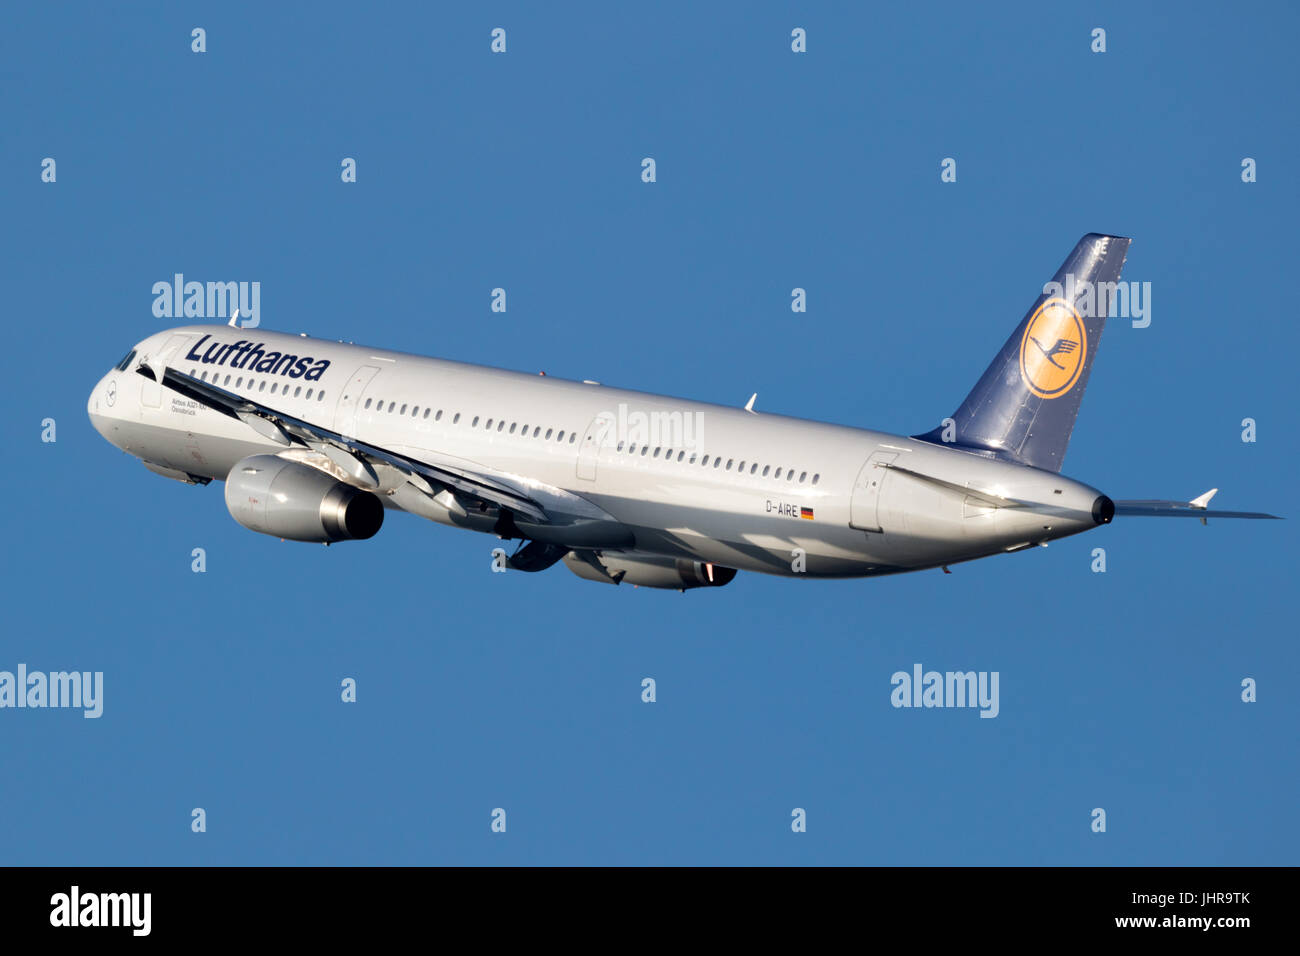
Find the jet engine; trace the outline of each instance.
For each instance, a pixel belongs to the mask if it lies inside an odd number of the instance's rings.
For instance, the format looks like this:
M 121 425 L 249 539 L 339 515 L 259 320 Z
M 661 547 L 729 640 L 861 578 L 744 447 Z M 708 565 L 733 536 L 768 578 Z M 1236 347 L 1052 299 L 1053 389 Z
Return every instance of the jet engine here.
M 377 496 L 342 482 L 316 468 L 270 455 L 253 455 L 236 463 L 226 479 L 225 500 L 231 515 L 243 526 L 256 532 L 299 541 L 327 543 L 351 539 L 368 539 L 378 532 L 383 522 L 383 504 Z
M 737 570 L 704 562 L 634 553 L 627 555 L 615 552 L 582 552 L 570 551 L 563 559 L 566 566 L 578 576 L 588 580 L 614 584 L 626 583 L 644 587 L 683 590 L 701 587 L 719 587 L 730 583 L 737 574 Z

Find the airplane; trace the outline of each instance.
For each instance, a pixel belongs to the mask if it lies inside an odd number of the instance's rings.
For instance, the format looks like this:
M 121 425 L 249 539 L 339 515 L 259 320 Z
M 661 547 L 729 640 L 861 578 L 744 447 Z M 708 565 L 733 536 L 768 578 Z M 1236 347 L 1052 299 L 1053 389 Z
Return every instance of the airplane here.
M 1091 233 L 1081 239 L 955 413 L 928 433 L 904 436 L 754 411 L 754 399 L 737 409 L 623 389 L 238 326 L 236 311 L 229 325 L 192 325 L 157 332 L 138 343 L 93 387 L 88 417 L 99 434 L 161 476 L 197 485 L 223 479 L 227 509 L 243 527 L 283 539 L 329 544 L 374 537 L 390 509 L 518 543 L 503 566 L 536 573 L 561 563 L 587 581 L 681 590 L 726 585 L 743 571 L 807 578 L 856 578 L 923 570 L 1037 547 L 1126 517 L 1275 518 L 1265 513 L 1210 510 L 1213 490 L 1193 500 L 1118 500 L 1059 473 L 1131 239 Z

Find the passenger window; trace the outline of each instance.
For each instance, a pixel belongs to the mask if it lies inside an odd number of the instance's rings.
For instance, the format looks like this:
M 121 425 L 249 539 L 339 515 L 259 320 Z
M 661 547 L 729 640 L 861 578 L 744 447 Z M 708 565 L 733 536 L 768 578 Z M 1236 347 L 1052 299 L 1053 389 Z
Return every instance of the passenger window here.
M 793 469 L 787 469 L 787 482 L 793 481 L 795 474 Z
M 659 458 L 661 453 L 662 449 L 661 447 L 656 447 L 654 453 L 653 458 Z
M 812 480 L 812 484 L 815 485 L 819 482 L 820 475 L 815 473 Z
M 677 456 L 677 460 L 679 463 L 682 462 L 685 456 L 685 451 L 679 451 Z
M 557 436 L 557 442 L 564 442 L 565 433 L 562 429 Z
M 709 460 L 709 456 L 704 455 L 701 461 L 702 467 L 707 467 Z
M 455 413 L 453 420 L 453 425 L 458 424 L 460 417 L 460 413 Z
M 714 459 L 714 469 L 718 468 L 721 464 L 722 458 L 718 457 Z
M 540 436 L 541 430 L 540 426 L 536 426 L 533 433 L 533 437 L 536 438 Z
M 367 398 L 365 402 L 364 407 L 366 409 L 370 409 L 372 403 L 372 399 Z
M 266 385 L 267 384 L 265 380 L 262 380 L 259 384 L 258 392 L 265 391 Z
M 807 477 L 807 471 L 800 473 L 799 482 L 804 483 Z
M 389 401 L 387 412 L 391 414 L 393 412 L 396 405 L 395 401 Z
M 734 459 L 727 459 L 726 470 L 731 471 L 734 463 Z
M 236 388 L 241 388 L 242 386 L 242 377 L 239 377 L 236 382 Z
M 516 431 L 516 423 L 512 422 L 510 428 L 509 433 L 513 435 Z
M 223 385 L 228 385 L 230 382 L 230 376 L 226 375 L 224 379 Z
M 769 476 L 770 466 L 764 466 L 762 473 L 763 478 Z
M 314 389 L 308 388 L 306 392 L 305 399 L 310 400 L 312 397 Z
M 757 463 L 752 463 L 750 470 L 750 474 L 753 475 L 757 472 L 758 467 Z
M 621 441 L 620 440 L 616 448 L 616 452 L 622 452 L 625 446 L 625 442 Z
M 640 453 L 642 457 L 646 456 L 650 446 L 646 445 L 641 447 L 641 453 Z
M 569 436 L 569 443 L 571 444 L 575 443 L 576 439 L 576 433 L 571 432 Z
M 325 400 L 326 394 L 324 391 L 318 392 L 318 402 L 322 402 Z
M 497 429 L 498 432 L 502 432 L 505 424 L 504 420 L 500 420 L 502 421 L 498 422 Z
M 476 416 L 472 419 L 471 427 L 478 427 L 479 418 L 480 417 Z

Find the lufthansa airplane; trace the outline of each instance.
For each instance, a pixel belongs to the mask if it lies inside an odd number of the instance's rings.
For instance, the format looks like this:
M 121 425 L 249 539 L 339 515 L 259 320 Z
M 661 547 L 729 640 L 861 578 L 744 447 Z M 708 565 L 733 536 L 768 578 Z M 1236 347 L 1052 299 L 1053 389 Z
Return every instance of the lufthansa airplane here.
M 505 563 L 516 570 L 539 572 L 559 562 L 589 581 L 680 589 L 727 585 L 739 570 L 804 577 L 861 577 L 933 568 L 1034 547 L 1108 523 L 1117 515 L 1266 518 L 1272 515 L 1207 509 L 1213 490 L 1192 501 L 1114 501 L 1098 490 L 1059 473 L 1129 244 L 1127 237 L 1084 235 L 957 411 L 934 431 L 909 437 L 756 412 L 752 406 L 733 408 L 298 336 L 220 325 L 175 327 L 142 340 L 95 386 L 88 403 L 89 419 L 105 438 L 163 476 L 192 484 L 224 479 L 227 509 L 245 528 L 284 539 L 322 543 L 371 538 L 382 526 L 385 508 L 520 542 Z

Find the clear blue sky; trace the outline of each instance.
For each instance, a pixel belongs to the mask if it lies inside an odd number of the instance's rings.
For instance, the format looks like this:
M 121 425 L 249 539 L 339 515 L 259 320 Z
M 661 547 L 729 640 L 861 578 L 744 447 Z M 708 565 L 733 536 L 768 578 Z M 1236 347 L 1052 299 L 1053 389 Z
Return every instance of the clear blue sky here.
M 1294 307 L 1284 289 L 1296 270 L 1297 12 L 1291 5 L 1045 5 L 534 4 L 366 6 L 10 4 L 0 13 L 5 324 L 6 564 L 0 668 L 103 670 L 105 714 L 0 710 L 0 860 L 17 864 L 468 863 L 1294 864 L 1297 860 L 1296 436 Z M 1078 238 L 1092 230 L 1134 237 L 1125 278 L 1153 283 L 1152 326 L 1110 321 L 1064 469 L 1116 497 L 1191 497 L 1217 485 L 1219 507 L 1279 511 L 1286 523 L 1127 521 L 1029 552 L 900 578 L 830 583 L 741 575 L 729 588 L 683 594 L 592 585 L 566 572 L 490 574 L 491 539 L 396 515 L 373 541 L 322 548 L 253 535 L 227 516 L 220 485 L 192 489 L 154 476 L 93 432 L 84 413 L 90 387 L 135 342 L 168 323 L 152 316 L 152 283 L 172 277 L 261 282 L 262 326 L 739 405 L 757 390 L 760 409 L 914 434 L 952 412 Z M 913 667 L 1000 672 L 1001 715 L 892 709 L 890 674 Z M 343 677 L 359 681 L 357 704 L 339 702 Z M 808 314 L 791 314 L 793 287 L 807 288 Z M 191 808 L 207 810 L 208 833 L 190 833 Z M 1242 678 L 1258 680 L 1258 703 L 1240 702 Z M 1241 182 L 1242 157 L 1258 160 L 1258 183 Z M 792 28 L 807 29 L 808 53 L 790 52 Z M 342 158 L 357 159 L 358 183 L 340 182 Z M 1092 808 L 1107 809 L 1108 833 L 1090 832 Z M 942 158 L 957 159 L 958 182 L 940 183 Z M 488 311 L 496 286 L 507 288 L 508 313 Z M 507 834 L 489 832 L 494 807 L 507 809 Z M 644 156 L 656 158 L 658 183 L 640 182 Z M 791 833 L 792 808 L 807 809 L 808 832 Z M 496 26 L 507 29 L 507 53 L 488 52 Z M 207 53 L 190 52 L 193 27 L 207 29 Z M 207 549 L 207 573 L 190 572 L 193 547 Z M 1089 52 L 1095 26 L 1107 29 L 1107 53 Z M 57 183 L 40 182 L 42 158 L 57 160 Z M 1107 549 L 1108 573 L 1089 571 L 1096 546 Z M 1258 442 L 1239 440 L 1244 417 L 1258 421 Z M 658 702 L 640 702 L 645 676 L 657 680 Z M 45 417 L 57 419 L 57 443 L 40 442 Z

